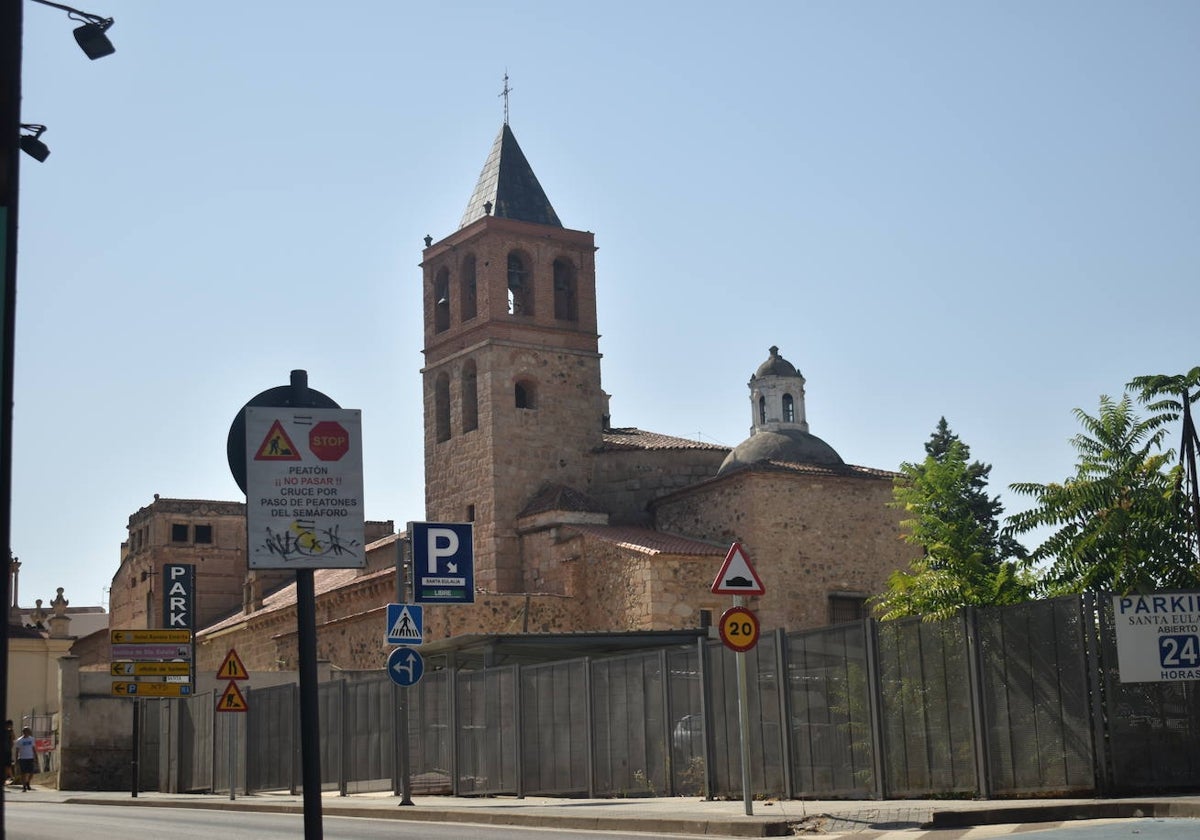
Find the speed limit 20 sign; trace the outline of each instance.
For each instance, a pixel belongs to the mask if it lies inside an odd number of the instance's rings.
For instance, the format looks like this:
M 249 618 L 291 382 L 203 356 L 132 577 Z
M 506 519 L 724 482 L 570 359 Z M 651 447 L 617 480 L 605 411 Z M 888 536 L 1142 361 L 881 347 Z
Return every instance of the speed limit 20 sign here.
M 741 606 L 734 606 L 725 611 L 720 618 L 718 630 L 721 640 L 727 647 L 736 652 L 744 652 L 753 648 L 758 641 L 760 629 L 757 617 L 751 610 Z

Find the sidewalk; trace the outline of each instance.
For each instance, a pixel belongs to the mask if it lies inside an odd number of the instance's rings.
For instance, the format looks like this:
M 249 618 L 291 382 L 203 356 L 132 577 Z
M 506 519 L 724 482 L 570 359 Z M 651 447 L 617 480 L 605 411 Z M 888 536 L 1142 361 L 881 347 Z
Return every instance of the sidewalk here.
M 399 798 L 387 793 L 362 793 L 343 796 L 328 792 L 322 795 L 322 816 L 345 816 L 496 825 L 736 837 L 776 837 L 810 833 L 820 836 L 853 835 L 865 840 L 896 831 L 910 838 L 921 829 L 958 829 L 973 826 L 1056 823 L 1072 820 L 1141 817 L 1200 817 L 1200 796 L 1171 796 L 1130 799 L 949 800 L 823 801 L 772 800 L 752 802 L 753 815 L 746 815 L 744 801 L 707 801 L 698 798 L 572 799 L 537 797 L 460 798 L 437 796 L 414 796 L 412 806 L 399 806 Z M 128 792 L 74 792 L 37 788 L 28 794 L 6 787 L 6 807 L 18 807 L 23 800 L 139 807 L 199 808 L 303 814 L 303 796 L 283 793 L 239 794 L 233 801 L 226 795 L 141 793 L 135 798 Z

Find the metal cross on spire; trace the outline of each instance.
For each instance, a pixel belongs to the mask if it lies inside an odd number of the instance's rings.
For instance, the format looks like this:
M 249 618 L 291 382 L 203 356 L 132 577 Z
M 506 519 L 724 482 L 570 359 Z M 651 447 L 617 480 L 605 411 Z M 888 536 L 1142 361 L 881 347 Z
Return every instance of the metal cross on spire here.
M 509 87 L 509 77 L 506 70 L 503 78 L 504 86 L 500 95 L 504 101 L 504 124 L 508 126 L 509 120 L 509 95 L 513 89 Z

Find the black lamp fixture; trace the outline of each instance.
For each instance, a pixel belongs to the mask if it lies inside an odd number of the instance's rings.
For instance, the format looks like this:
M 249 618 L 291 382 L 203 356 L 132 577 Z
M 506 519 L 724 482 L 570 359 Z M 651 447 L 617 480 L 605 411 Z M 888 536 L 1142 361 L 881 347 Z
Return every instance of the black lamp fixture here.
M 105 33 L 114 23 L 113 18 L 105 18 L 75 9 L 71 7 L 45 0 L 33 0 L 37 3 L 66 11 L 70 19 L 84 23 L 73 31 L 75 39 L 88 58 L 93 60 L 115 53 L 115 48 Z
M 46 131 L 46 126 L 38 124 L 20 124 L 20 130 L 32 132 L 32 134 L 21 134 L 20 139 L 20 146 L 22 150 L 39 162 L 44 162 L 50 154 L 50 150 L 45 143 L 40 140 L 40 135 Z

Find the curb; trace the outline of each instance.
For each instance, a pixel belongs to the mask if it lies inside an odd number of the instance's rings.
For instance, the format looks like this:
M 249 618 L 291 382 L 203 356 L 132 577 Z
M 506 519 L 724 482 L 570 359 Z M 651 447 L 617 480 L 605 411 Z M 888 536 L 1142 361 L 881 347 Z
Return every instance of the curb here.
M 1121 818 L 1200 818 L 1200 804 L 1189 802 L 1137 801 L 1111 801 L 1069 805 L 1040 804 L 957 811 L 950 810 L 933 812 L 930 827 L 935 829 L 964 828 L 972 826 Z
M 690 819 L 662 817 L 574 816 L 518 813 L 480 809 L 442 810 L 366 807 L 334 804 L 322 806 L 322 816 L 351 817 L 429 822 L 600 831 L 616 831 L 659 834 L 715 835 L 733 837 L 794 837 L 791 820 Z M 304 813 L 301 805 L 264 802 L 198 800 L 194 802 L 139 799 L 118 800 L 86 797 L 73 797 L 63 800 L 65 804 L 107 805 L 119 807 L 146 807 L 232 811 L 241 810 L 269 813 Z

